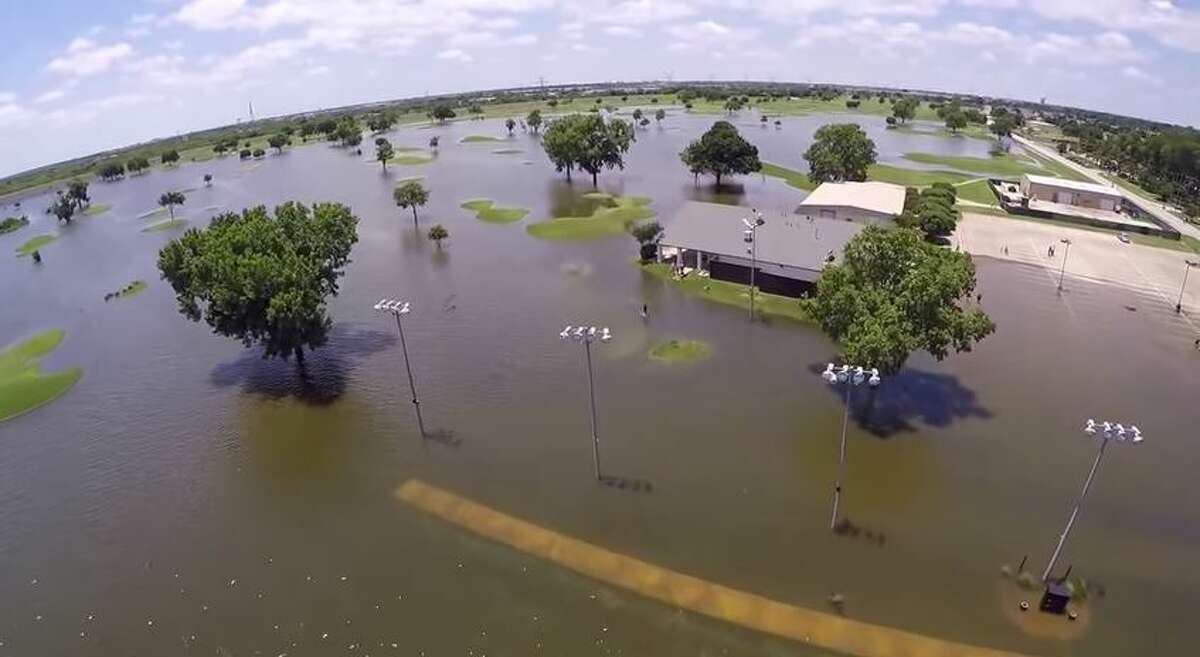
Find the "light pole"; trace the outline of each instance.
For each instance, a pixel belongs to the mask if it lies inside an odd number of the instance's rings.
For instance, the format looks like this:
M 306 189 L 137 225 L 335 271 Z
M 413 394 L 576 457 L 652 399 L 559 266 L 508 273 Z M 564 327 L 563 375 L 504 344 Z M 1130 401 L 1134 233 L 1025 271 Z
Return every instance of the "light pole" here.
M 1188 260 L 1185 259 L 1185 273 L 1179 294 L 1178 300 L 1175 309 L 1176 313 L 1182 313 L 1182 302 L 1185 288 L 1191 268 L 1196 267 L 1200 267 L 1200 262 Z
M 597 481 L 601 481 L 601 475 L 599 455 L 599 445 L 594 380 L 591 353 L 591 344 L 598 340 L 602 343 L 607 343 L 612 339 L 612 335 L 608 327 L 598 328 L 594 326 L 575 326 L 567 325 L 559 334 L 560 340 L 572 339 L 583 344 L 585 350 L 588 376 L 592 442 L 595 474 Z
M 1138 427 L 1133 425 L 1127 428 L 1119 423 L 1112 423 L 1107 421 L 1097 424 L 1093 419 L 1088 419 L 1083 430 L 1086 435 L 1090 436 L 1095 435 L 1099 429 L 1101 439 L 1097 453 L 1081 492 L 1076 500 L 1074 507 L 1041 578 L 1043 582 L 1047 581 L 1054 568 L 1098 469 L 1104 451 L 1110 439 L 1114 439 L 1121 443 L 1128 442 L 1132 444 L 1140 444 L 1144 439 Z
M 830 529 L 833 530 L 836 526 L 845 467 L 846 445 L 846 432 L 848 419 L 851 388 L 862 384 L 865 380 L 872 387 L 878 386 L 881 381 L 878 370 L 874 368 L 868 369 L 858 366 L 844 365 L 837 368 L 830 362 L 821 375 L 830 385 L 845 384 L 845 392 L 844 413 L 839 454 L 839 460 L 834 492 Z
M 744 237 L 744 241 L 751 246 L 746 250 L 751 256 L 752 264 L 750 272 L 750 285 L 749 296 L 750 300 L 749 315 L 750 320 L 753 321 L 754 317 L 756 259 L 757 229 L 766 223 L 762 215 L 756 208 L 751 208 L 753 219 L 743 217 L 742 221 L 746 228 L 743 232 Z
M 1064 257 L 1060 271 L 1060 276 L 1057 288 L 1060 292 L 1063 288 L 1063 282 L 1067 260 L 1069 253 L 1069 248 L 1072 242 L 1067 238 L 1063 238 L 1059 241 L 1067 246 L 1064 251 Z
M 423 439 L 427 437 L 421 413 L 420 405 L 409 360 L 401 318 L 410 312 L 410 306 L 409 302 L 390 299 L 381 299 L 373 308 L 378 312 L 393 314 L 398 329 L 407 375 L 420 433 Z

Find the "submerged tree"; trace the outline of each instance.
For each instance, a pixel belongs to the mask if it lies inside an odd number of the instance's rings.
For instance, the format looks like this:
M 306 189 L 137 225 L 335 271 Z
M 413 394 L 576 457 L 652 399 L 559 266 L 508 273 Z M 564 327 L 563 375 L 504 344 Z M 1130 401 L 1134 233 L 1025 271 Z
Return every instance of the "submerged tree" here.
M 281 154 L 284 147 L 292 144 L 291 140 L 286 134 L 276 134 L 268 138 L 268 145 L 276 150 L 277 154 Z
M 177 191 L 169 191 L 162 194 L 157 202 L 161 207 L 165 207 L 168 211 L 172 222 L 174 219 L 173 210 L 174 206 L 184 204 L 186 199 L 184 193 Z
M 514 128 L 516 127 L 516 121 L 510 117 L 505 120 L 505 125 L 510 136 L 512 136 Z
M 443 240 L 449 237 L 449 233 L 447 229 L 440 224 L 435 224 L 428 232 L 427 237 L 436 243 L 438 249 L 441 249 Z
M 163 152 L 160 157 L 162 165 L 167 165 L 177 163 L 180 157 L 177 150 L 173 149 Z
M 940 361 L 952 352 L 970 351 L 975 343 L 995 331 L 995 324 L 978 306 L 966 306 L 976 285 L 974 264 L 967 254 L 941 248 L 926 242 L 915 229 L 868 226 L 847 244 L 842 263 L 826 265 L 817 281 L 815 295 L 801 302 L 830 338 L 839 343 L 844 360 L 892 373 L 901 369 L 912 351 L 923 349 Z
M 808 176 L 811 181 L 818 183 L 866 180 L 868 168 L 876 161 L 876 150 L 874 144 L 858 124 L 831 124 L 823 126 L 816 131 L 813 142 L 804 154 L 810 168 Z
M 543 121 L 540 110 L 535 109 L 530 112 L 526 118 L 526 122 L 532 131 L 535 133 L 539 132 Z
M 85 181 L 79 180 L 74 180 L 69 183 L 65 196 L 67 199 L 75 205 L 76 209 L 81 209 L 90 204 L 90 197 L 88 193 L 89 184 Z
M 598 173 L 605 168 L 623 168 L 623 157 L 634 138 L 633 131 L 629 123 L 619 119 L 607 121 L 595 114 L 573 114 L 556 120 L 549 125 L 543 139 L 543 148 L 558 171 L 566 171 L 569 181 L 572 168 L 578 168 L 592 175 L 593 187 L 597 185 Z
M 639 256 L 642 263 L 652 261 L 657 257 L 658 243 L 663 233 L 663 227 L 657 222 L 651 221 L 644 223 L 638 223 L 630 227 L 630 233 L 639 244 Z
M 429 192 L 419 181 L 411 180 L 395 188 L 393 192 L 393 198 L 398 207 L 405 208 L 411 208 L 413 213 L 414 225 L 417 223 L 417 208 L 426 204 L 429 198 Z
M 288 357 L 294 354 L 302 364 L 305 350 L 325 345 L 332 323 L 325 310 L 326 297 L 338 294 L 338 283 L 357 237 L 357 219 L 346 205 L 320 202 L 310 208 L 294 201 L 278 206 L 272 218 L 264 206 L 216 216 L 205 229 L 191 229 L 159 251 L 158 267 L 175 292 L 181 313 L 193 321 L 203 320 L 218 334 L 239 339 L 247 347 L 258 344 L 264 348 L 264 357 Z
M 708 131 L 697 140 L 690 143 L 680 155 L 681 159 L 693 174 L 709 174 L 714 176 L 719 188 L 723 176 L 733 174 L 746 174 L 761 170 L 761 163 L 758 156 L 758 149 L 743 138 L 732 124 L 726 121 L 716 121 Z
M 380 162 L 384 173 L 387 171 L 387 162 L 395 157 L 395 151 L 393 145 L 385 138 L 380 137 L 375 140 L 376 150 L 376 160 Z
M 203 175 L 203 181 L 207 187 L 212 185 L 213 176 L 210 172 Z

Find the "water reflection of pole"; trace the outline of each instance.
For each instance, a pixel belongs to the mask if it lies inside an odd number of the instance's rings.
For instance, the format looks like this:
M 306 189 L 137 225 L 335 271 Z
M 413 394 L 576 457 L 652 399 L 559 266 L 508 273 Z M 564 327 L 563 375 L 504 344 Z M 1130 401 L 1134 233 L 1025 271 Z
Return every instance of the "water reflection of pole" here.
M 1114 439 L 1118 442 L 1123 443 L 1127 441 L 1133 444 L 1139 444 L 1144 440 L 1137 426 L 1132 425 L 1127 429 L 1119 423 L 1104 422 L 1098 425 L 1094 420 L 1088 419 L 1084 428 L 1084 433 L 1090 436 L 1100 430 L 1101 441 L 1095 458 L 1080 494 L 1077 499 L 1067 522 L 1041 578 L 1044 583 L 1049 579 L 1067 539 L 1079 513 L 1081 507 L 1096 474 L 1106 447 L 1110 439 Z
M 1179 294 L 1178 300 L 1175 309 L 1176 313 L 1182 313 L 1182 302 L 1185 288 L 1191 268 L 1196 267 L 1200 267 L 1200 262 L 1188 260 L 1185 259 L 1185 273 Z
M 752 322 L 754 317 L 756 261 L 757 229 L 761 226 L 765 224 L 765 220 L 760 212 L 756 208 L 752 208 L 753 221 L 747 218 L 743 218 L 742 221 L 746 228 L 743 232 L 745 242 L 751 245 L 748 251 L 751 256 L 752 264 L 750 272 L 749 309 L 749 317 Z
M 374 307 L 376 311 L 389 313 L 394 316 L 398 330 L 403 352 L 405 366 L 420 433 L 422 438 L 427 437 L 421 413 L 420 405 L 410 364 L 401 317 L 410 312 L 410 303 L 391 299 L 381 299 Z
M 584 344 L 589 386 L 589 397 L 594 468 L 596 480 L 601 481 L 601 471 L 600 467 L 598 429 L 595 395 L 594 378 L 591 353 L 591 344 L 598 340 L 602 343 L 607 343 L 612 339 L 612 335 L 608 327 L 598 328 L 594 326 L 575 326 L 568 325 L 558 334 L 561 339 L 573 339 Z
M 1069 248 L 1072 242 L 1067 238 L 1063 238 L 1059 241 L 1067 246 L 1064 251 L 1064 257 L 1060 271 L 1060 276 L 1057 288 L 1060 292 L 1063 288 L 1063 281 L 1065 274 L 1065 269 L 1069 252 Z
M 831 531 L 836 527 L 840 502 L 840 497 L 845 470 L 846 438 L 851 390 L 852 386 L 861 385 L 865 379 L 871 387 L 877 386 L 881 381 L 878 370 L 874 368 L 867 370 L 863 368 L 844 364 L 841 368 L 837 368 L 830 362 L 821 375 L 830 385 L 844 384 L 845 389 L 844 413 L 840 444 L 838 470 L 835 484 L 830 526 Z

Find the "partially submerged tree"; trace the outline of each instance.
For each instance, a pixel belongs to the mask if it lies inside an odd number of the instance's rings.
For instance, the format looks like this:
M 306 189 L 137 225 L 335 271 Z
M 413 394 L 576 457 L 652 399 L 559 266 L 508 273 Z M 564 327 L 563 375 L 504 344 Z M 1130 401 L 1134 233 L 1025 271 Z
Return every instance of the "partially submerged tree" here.
M 630 233 L 639 244 L 639 255 L 641 262 L 645 263 L 655 259 L 657 255 L 658 243 L 663 233 L 663 227 L 657 222 L 652 221 L 644 223 L 638 223 L 630 226 Z
M 276 134 L 268 138 L 268 145 L 276 150 L 277 154 L 281 154 L 284 147 L 292 144 L 291 140 L 287 135 L 281 134 Z
M 964 352 L 996 329 L 994 323 L 979 307 L 966 305 L 976 285 L 974 264 L 968 254 L 941 248 L 925 241 L 915 229 L 868 226 L 847 244 L 842 263 L 826 265 L 816 283 L 815 294 L 801 302 L 830 338 L 838 342 L 845 361 L 878 368 L 886 374 L 900 371 L 912 351 L 923 349 L 940 361 L 952 351 Z
M 526 122 L 532 131 L 535 133 L 539 133 L 543 121 L 541 113 L 539 109 L 535 109 L 530 112 L 526 118 Z
M 398 120 L 396 114 L 390 111 L 386 111 L 373 114 L 367 118 L 366 124 L 369 130 L 375 133 L 383 132 L 389 130 Z
M 55 215 L 58 220 L 69 224 L 74 216 L 76 212 L 77 207 L 74 201 L 66 196 L 61 190 L 59 190 L 55 201 L 47 208 L 47 212 Z
M 81 180 L 75 180 L 68 183 L 68 188 L 65 194 L 65 198 L 75 205 L 76 209 L 80 210 L 90 204 L 90 197 L 88 193 L 88 182 Z
M 414 225 L 417 223 L 417 208 L 426 204 L 429 198 L 429 191 L 418 181 L 414 180 L 410 180 L 395 188 L 393 192 L 393 198 L 398 207 L 405 208 L 411 208 L 413 213 Z
M 125 175 L 126 167 L 124 164 L 117 162 L 111 162 L 102 166 L 98 171 L 98 176 L 105 181 L 112 181 L 120 178 Z
M 295 357 L 302 364 L 305 350 L 325 345 L 332 323 L 325 310 L 326 297 L 338 294 L 338 283 L 357 237 L 357 220 L 348 207 L 335 203 L 318 203 L 309 208 L 293 201 L 276 207 L 273 218 L 263 206 L 215 217 L 205 229 L 191 229 L 159 251 L 158 267 L 175 292 L 181 314 L 194 321 L 203 320 L 218 334 L 239 339 L 245 346 L 262 345 L 264 357 Z
M 434 106 L 430 113 L 430 116 L 439 122 L 444 123 L 449 119 L 454 118 L 457 116 L 455 111 L 447 104 L 439 104 Z
M 376 152 L 376 160 L 380 162 L 384 173 L 387 171 L 387 162 L 395 157 L 395 151 L 393 145 L 385 138 L 380 137 L 375 140 Z
M 437 151 L 440 141 L 440 137 L 435 135 L 430 138 L 429 143 L 429 147 L 435 152 Z
M 160 157 L 162 165 L 167 165 L 177 163 L 180 157 L 177 150 L 172 149 L 162 153 Z
M 212 185 L 213 176 L 210 172 L 203 175 L 203 181 L 207 187 Z
M 823 126 L 816 131 L 813 142 L 804 154 L 810 168 L 808 176 L 811 181 L 818 183 L 826 182 L 865 181 L 868 169 L 876 160 L 876 150 L 874 144 L 858 124 L 831 124 Z
M 945 113 L 944 118 L 945 125 L 953 134 L 966 126 L 968 122 L 965 113 L 961 110 L 956 108 Z
M 592 175 L 593 186 L 597 186 L 597 175 L 603 168 L 623 168 L 623 157 L 634 138 L 630 124 L 620 119 L 612 119 L 606 122 L 601 116 L 593 114 L 573 114 L 556 120 L 549 125 L 543 139 L 543 147 L 558 172 L 566 170 L 569 181 L 572 168 L 576 167 Z
M 449 237 L 449 233 L 447 229 L 440 224 L 436 224 L 430 228 L 427 235 L 428 238 L 436 243 L 438 249 L 441 249 L 443 240 Z
M 514 128 L 516 127 L 516 121 L 510 117 L 505 120 L 505 125 L 510 136 L 512 136 Z
M 181 192 L 177 191 L 169 191 L 164 193 L 159 197 L 158 204 L 168 210 L 171 220 L 174 221 L 173 206 L 185 204 L 186 196 Z
M 734 174 L 746 174 L 761 170 L 757 147 L 746 141 L 732 124 L 726 121 L 716 121 L 711 128 L 698 139 L 690 143 L 680 154 L 681 159 L 693 174 L 709 174 L 715 177 L 717 187 L 719 187 L 723 176 Z
M 660 108 L 655 111 L 655 121 L 660 124 L 662 120 L 666 117 L 666 113 L 664 109 Z
M 129 160 L 126 166 L 128 172 L 132 175 L 139 174 L 150 168 L 150 163 L 148 159 L 144 157 L 134 157 Z
M 893 115 L 903 123 L 914 118 L 919 101 L 914 98 L 906 97 L 895 102 L 893 106 Z

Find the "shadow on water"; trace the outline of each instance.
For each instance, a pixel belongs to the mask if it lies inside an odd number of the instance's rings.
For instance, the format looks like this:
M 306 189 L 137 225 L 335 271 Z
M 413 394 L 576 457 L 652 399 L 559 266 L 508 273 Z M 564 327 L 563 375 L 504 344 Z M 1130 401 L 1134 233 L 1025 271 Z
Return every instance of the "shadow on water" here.
M 600 479 L 600 483 L 614 489 L 630 492 L 650 493 L 654 491 L 654 486 L 653 482 L 644 479 L 627 477 L 612 475 L 601 475 Z
M 310 405 L 322 405 L 334 402 L 344 393 L 349 372 L 365 357 L 388 348 L 397 342 L 397 337 L 391 332 L 335 326 L 331 331 L 326 345 L 307 353 L 304 364 L 300 366 L 294 360 L 264 359 L 257 349 L 248 349 L 232 361 L 217 365 L 210 374 L 211 383 L 221 387 L 239 386 L 244 393 L 275 399 L 291 397 Z
M 856 387 L 851 396 L 851 418 L 864 430 L 877 437 L 888 438 L 898 433 L 916 431 L 914 422 L 918 421 L 929 426 L 946 427 L 957 420 L 972 418 L 987 419 L 992 417 L 992 412 L 979 403 L 975 391 L 965 386 L 953 375 L 906 368 L 898 373 L 887 377 L 883 384 L 875 388 L 864 385 Z M 839 385 L 828 387 L 830 393 L 841 399 L 845 390 Z M 815 364 L 808 368 L 818 376 L 825 368 L 825 364 Z
M 698 184 L 689 184 L 682 187 L 683 196 L 689 200 L 728 205 L 739 205 L 745 193 L 745 188 L 743 184 L 735 182 L 723 182 L 719 188 L 710 180 L 701 178 Z

